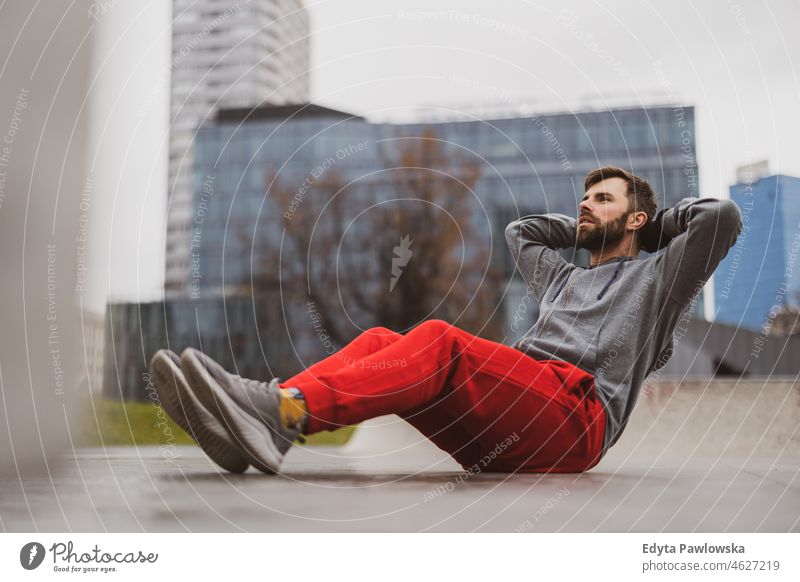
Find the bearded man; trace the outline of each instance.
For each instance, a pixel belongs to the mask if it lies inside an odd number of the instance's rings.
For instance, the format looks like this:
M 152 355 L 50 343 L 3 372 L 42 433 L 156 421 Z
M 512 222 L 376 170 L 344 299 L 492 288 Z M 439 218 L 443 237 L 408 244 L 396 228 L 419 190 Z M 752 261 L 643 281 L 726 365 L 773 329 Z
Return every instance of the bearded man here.
M 672 353 L 674 328 L 742 231 L 742 214 L 733 201 L 710 198 L 685 198 L 673 207 L 657 213 L 657 199 L 648 182 L 618 167 L 604 167 L 588 172 L 576 219 L 562 214 L 527 215 L 507 225 L 505 236 L 520 272 L 541 308 L 537 322 L 520 340 L 510 346 L 480 338 L 441 320 L 426 320 L 404 334 L 380 327 L 368 329 L 339 351 L 289 379 L 253 380 L 233 375 L 198 350 L 189 348 L 180 356 L 162 349 L 152 359 L 151 366 L 161 400 L 168 411 L 219 465 L 231 471 L 243 471 L 251 465 L 267 473 L 277 472 L 287 450 L 300 435 L 338 428 L 392 412 L 402 417 L 469 471 L 522 472 L 584 472 L 596 465 L 621 436 L 646 377 L 666 363 Z M 557 248 L 583 247 L 592 253 L 589 267 L 579 267 L 564 260 Z M 401 360 L 405 366 L 380 365 Z M 639 259 L 640 251 L 655 253 Z

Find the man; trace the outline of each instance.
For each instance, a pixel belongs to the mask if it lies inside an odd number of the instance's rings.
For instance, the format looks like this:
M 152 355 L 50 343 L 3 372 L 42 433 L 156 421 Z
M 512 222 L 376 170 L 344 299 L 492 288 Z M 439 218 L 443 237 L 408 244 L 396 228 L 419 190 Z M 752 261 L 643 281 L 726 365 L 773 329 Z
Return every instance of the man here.
M 648 182 L 616 166 L 589 171 L 577 220 L 561 214 L 528 215 L 508 225 L 505 236 L 522 275 L 541 307 L 537 323 L 512 347 L 482 339 L 439 320 L 427 320 L 403 335 L 384 328 L 368 329 L 340 351 L 286 381 L 263 382 L 235 377 L 197 350 L 189 348 L 180 357 L 162 350 L 155 355 L 151 364 L 159 393 L 168 411 L 221 467 L 239 472 L 251 465 L 267 473 L 277 471 L 285 452 L 300 435 L 357 423 L 382 414 L 397 413 L 468 470 L 515 472 L 583 472 L 597 464 L 622 433 L 646 375 L 666 364 L 672 350 L 672 331 L 741 232 L 741 214 L 734 202 L 709 198 L 684 198 L 673 208 L 656 213 L 656 198 Z M 591 251 L 590 267 L 582 268 L 566 262 L 555 249 L 577 246 Z M 639 259 L 640 251 L 655 252 L 665 248 L 664 252 Z

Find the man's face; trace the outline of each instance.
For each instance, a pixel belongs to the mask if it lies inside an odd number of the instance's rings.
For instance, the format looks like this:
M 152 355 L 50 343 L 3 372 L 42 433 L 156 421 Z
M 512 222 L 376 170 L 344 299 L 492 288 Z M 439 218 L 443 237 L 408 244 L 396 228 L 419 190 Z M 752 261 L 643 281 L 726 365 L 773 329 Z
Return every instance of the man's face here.
M 594 185 L 587 191 L 579 206 L 577 233 L 577 247 L 586 249 L 590 251 L 598 250 L 605 246 L 613 245 L 622 239 L 626 234 L 627 219 L 630 214 L 628 207 L 627 184 L 622 178 L 609 178 Z

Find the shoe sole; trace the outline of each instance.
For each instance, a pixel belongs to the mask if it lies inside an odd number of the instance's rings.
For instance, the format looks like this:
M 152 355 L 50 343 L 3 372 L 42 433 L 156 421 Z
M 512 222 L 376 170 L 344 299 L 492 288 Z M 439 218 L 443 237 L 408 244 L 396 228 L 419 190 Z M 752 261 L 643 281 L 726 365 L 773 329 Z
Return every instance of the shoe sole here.
M 206 454 L 219 466 L 232 473 L 241 473 L 247 470 L 249 463 L 243 454 L 230 439 L 225 429 L 213 415 L 205 409 L 186 383 L 182 371 L 162 349 L 152 357 L 150 368 L 153 375 L 155 387 L 163 406 L 176 423 L 192 437 Z M 211 428 L 211 423 L 219 425 Z
M 253 466 L 266 473 L 276 473 L 283 458 L 276 446 L 270 430 L 263 422 L 244 411 L 210 374 L 197 356 L 190 351 L 185 351 L 181 357 L 181 366 L 201 403 L 218 419 L 241 448 L 242 452 Z

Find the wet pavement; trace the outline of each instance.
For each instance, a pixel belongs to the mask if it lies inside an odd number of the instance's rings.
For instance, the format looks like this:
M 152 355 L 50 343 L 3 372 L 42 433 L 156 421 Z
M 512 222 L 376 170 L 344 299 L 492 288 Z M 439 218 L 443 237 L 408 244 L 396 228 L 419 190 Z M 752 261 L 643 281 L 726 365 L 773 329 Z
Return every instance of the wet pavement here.
M 677 532 L 799 532 L 800 528 L 800 449 L 798 438 L 797 386 L 786 384 L 744 390 L 740 386 L 691 387 L 684 382 L 680 391 L 665 385 L 646 397 L 620 441 L 598 465 L 585 474 L 463 474 L 451 459 L 394 416 L 367 422 L 346 447 L 295 447 L 288 453 L 280 475 L 264 475 L 252 469 L 240 476 L 219 472 L 197 447 L 132 447 L 82 449 L 68 455 L 53 476 L 0 481 L 0 528 L 5 531 L 123 531 L 127 532 L 220 531 L 308 531 Z
M 727 459 L 693 460 L 689 462 L 628 462 L 622 465 L 606 460 L 586 474 L 547 475 L 464 474 L 425 463 L 399 462 L 388 465 L 338 454 L 338 448 L 292 449 L 279 476 L 266 476 L 251 469 L 241 476 L 218 472 L 196 447 L 181 447 L 178 459 L 165 459 L 158 447 L 80 450 L 66 463 L 57 477 L 24 481 L 24 492 L 19 482 L 3 482 L 0 497 L 0 514 L 4 531 L 521 531 L 656 531 L 777 532 L 800 531 L 800 485 L 797 465 L 786 460 L 737 462 Z

